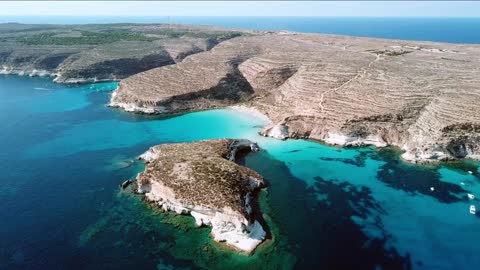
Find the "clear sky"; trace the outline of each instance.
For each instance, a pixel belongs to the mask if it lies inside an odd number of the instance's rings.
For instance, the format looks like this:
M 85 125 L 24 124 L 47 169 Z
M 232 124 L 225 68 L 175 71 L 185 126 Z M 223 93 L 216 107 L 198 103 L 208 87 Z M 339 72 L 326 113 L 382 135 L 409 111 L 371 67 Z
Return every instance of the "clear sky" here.
M 448 2 L 412 1 L 401 2 L 375 1 L 368 2 L 358 1 L 343 2 L 337 1 L 324 1 L 320 2 L 306 1 L 187 1 L 176 2 L 170 1 L 50 1 L 1 1 L 0 6 L 0 16 L 17 16 L 25 15 L 50 16 L 54 15 L 69 16 L 96 16 L 100 15 L 117 16 L 395 16 L 434 17 L 480 17 L 480 2 L 468 1 L 463 2 L 457 1 Z

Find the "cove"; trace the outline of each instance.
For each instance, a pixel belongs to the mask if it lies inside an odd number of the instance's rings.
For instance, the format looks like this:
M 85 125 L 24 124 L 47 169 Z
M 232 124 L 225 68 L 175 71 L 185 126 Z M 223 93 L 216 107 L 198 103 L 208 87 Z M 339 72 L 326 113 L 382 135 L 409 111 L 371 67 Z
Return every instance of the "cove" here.
M 478 199 L 470 200 L 466 194 L 480 195 L 479 162 L 467 161 L 426 166 L 408 164 L 400 160 L 398 150 L 393 148 L 338 148 L 302 140 L 281 141 L 262 137 L 257 134 L 264 121 L 231 109 L 206 111 L 172 116 L 137 115 L 106 107 L 110 91 L 116 87 L 116 83 L 104 83 L 76 86 L 54 84 L 50 79 L 9 76 L 0 76 L 0 167 L 2 171 L 0 182 L 0 269 L 94 269 L 103 268 L 126 269 L 136 268 L 145 269 L 350 269 L 360 267 L 367 269 L 465 269 L 479 264 L 480 217 L 469 213 L 469 205 L 480 207 Z M 143 170 L 143 164 L 135 158 L 155 143 L 182 142 L 225 137 L 230 138 L 246 138 L 257 142 L 263 150 L 248 155 L 239 162 L 261 173 L 270 185 L 261 195 L 261 207 L 274 239 L 262 245 L 252 257 L 238 255 L 223 249 L 211 241 L 208 228 L 196 228 L 192 218 L 161 212 L 146 205 L 136 197 L 120 192 L 118 184 Z

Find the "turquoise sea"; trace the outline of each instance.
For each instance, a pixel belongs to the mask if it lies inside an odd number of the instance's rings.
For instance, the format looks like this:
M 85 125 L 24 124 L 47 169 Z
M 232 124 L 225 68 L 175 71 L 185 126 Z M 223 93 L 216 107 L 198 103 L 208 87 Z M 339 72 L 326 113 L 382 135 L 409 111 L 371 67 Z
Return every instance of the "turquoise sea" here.
M 480 194 L 480 172 L 478 163 L 468 161 L 428 167 L 408 164 L 401 162 L 397 148 L 336 148 L 301 140 L 281 141 L 256 135 L 264 121 L 229 110 L 217 110 L 167 117 L 137 115 L 106 107 L 110 91 L 116 87 L 116 82 L 77 86 L 56 85 L 49 79 L 1 75 L 0 80 L 0 171 L 0 269 L 192 269 L 203 268 L 226 269 L 391 269 L 469 269 L 480 263 L 479 227 L 480 217 L 469 213 L 470 204 L 480 206 L 478 199 L 468 200 L 467 193 Z M 269 181 L 269 186 L 261 195 L 261 205 L 265 218 L 274 236 L 251 257 L 235 254 L 221 249 L 209 239 L 209 228 L 195 228 L 192 218 L 162 213 L 147 206 L 135 196 L 121 192 L 117 186 L 143 169 L 143 164 L 135 158 L 153 144 L 225 137 L 256 140 L 263 150 L 246 156 L 241 163 L 260 172 Z
M 106 107 L 110 92 L 116 87 L 116 83 L 67 86 L 53 83 L 51 79 L 0 75 L 0 246 L 0 270 L 21 269 L 356 269 L 476 269 L 480 263 L 480 215 L 469 214 L 470 205 L 480 206 L 480 163 L 469 161 L 423 166 L 409 164 L 399 160 L 399 150 L 394 148 L 337 148 L 302 140 L 280 141 L 256 135 L 264 121 L 230 110 L 216 110 L 164 117 L 132 114 Z M 192 218 L 160 212 L 147 206 L 136 196 L 121 192 L 117 185 L 143 170 L 143 164 L 135 158 L 154 144 L 226 137 L 247 138 L 258 142 L 262 150 L 248 155 L 239 162 L 262 174 L 270 184 L 261 194 L 261 207 L 273 238 L 260 247 L 253 256 L 238 255 L 222 249 L 210 240 L 208 228 L 196 228 Z M 259 29 L 283 29 L 308 32 L 319 32 L 379 37 L 473 43 L 480 43 L 480 19 L 420 19 L 402 19 L 379 22 L 374 19 L 316 20 L 268 18 L 206 19 L 204 24 Z M 140 22 L 163 22 L 158 18 L 54 18 L 14 18 L 2 17 L 0 21 L 20 21 L 34 23 L 74 23 L 127 21 Z M 201 18 L 162 18 L 168 22 L 201 23 Z M 467 197 L 469 193 L 477 196 L 473 201 Z

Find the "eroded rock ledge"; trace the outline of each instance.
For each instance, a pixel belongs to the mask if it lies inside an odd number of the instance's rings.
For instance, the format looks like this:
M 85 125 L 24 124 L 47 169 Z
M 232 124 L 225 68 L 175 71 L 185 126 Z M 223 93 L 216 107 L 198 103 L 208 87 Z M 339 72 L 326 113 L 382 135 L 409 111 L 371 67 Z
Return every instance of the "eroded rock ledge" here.
M 295 138 L 313 139 L 332 144 L 349 146 L 368 145 L 372 144 L 380 147 L 388 145 L 398 146 L 405 151 L 403 158 L 413 162 L 427 162 L 465 158 L 480 159 L 480 45 L 453 44 L 379 39 L 329 35 L 272 32 L 236 38 L 223 42 L 211 50 L 190 56 L 180 63 L 143 72 L 121 81 L 117 89 L 112 96 L 112 105 L 121 107 L 127 110 L 151 113 L 173 113 L 225 107 L 234 104 L 242 104 L 260 111 L 271 119 L 272 124 L 265 128 L 262 134 L 280 139 Z
M 198 226 L 207 225 L 212 227 L 212 235 L 215 241 L 222 242 L 243 252 L 250 253 L 265 239 L 266 232 L 254 215 L 258 214 L 257 197 L 259 189 L 264 186 L 263 178 L 255 171 L 239 165 L 234 162 L 235 157 L 239 152 L 248 151 L 257 151 L 259 146 L 247 140 L 219 139 L 187 143 L 165 144 L 154 146 L 140 156 L 147 164 L 144 172 L 139 174 L 137 178 L 138 192 L 144 194 L 146 199 L 156 204 L 165 210 L 174 211 L 179 214 L 189 214 L 194 217 Z

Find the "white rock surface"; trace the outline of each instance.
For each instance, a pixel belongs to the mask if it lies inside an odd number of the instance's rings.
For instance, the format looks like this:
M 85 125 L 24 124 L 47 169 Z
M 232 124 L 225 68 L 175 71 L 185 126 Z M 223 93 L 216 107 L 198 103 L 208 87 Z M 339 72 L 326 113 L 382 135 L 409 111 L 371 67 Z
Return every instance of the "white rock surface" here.
M 267 127 L 262 133 L 262 135 L 273 138 L 283 140 L 288 138 L 289 136 L 288 127 L 282 124 L 277 124 L 270 127 Z
M 372 135 L 370 135 L 365 138 L 358 137 L 354 136 L 349 136 L 344 134 L 336 133 L 328 133 L 328 135 L 326 139 L 325 140 L 326 143 L 335 145 L 346 146 L 356 146 L 373 145 L 379 147 L 384 147 L 388 145 L 380 137 Z
M 265 239 L 266 233 L 258 221 L 249 222 L 243 215 L 239 215 L 238 213 L 227 207 L 221 210 L 221 211 L 205 207 L 190 205 L 185 205 L 176 200 L 174 191 L 158 182 L 155 182 L 150 185 L 144 186 L 139 186 L 137 191 L 144 194 L 149 201 L 156 202 L 164 211 L 172 211 L 178 214 L 189 214 L 194 217 L 197 226 L 202 226 L 204 225 L 212 227 L 212 235 L 215 241 L 223 242 L 244 252 L 251 253 Z M 155 154 L 141 155 L 144 157 L 150 158 Z M 247 197 L 251 197 L 248 193 Z
M 109 107 L 115 107 L 120 108 L 128 112 L 132 112 L 150 114 L 161 113 L 166 112 L 164 107 L 158 106 L 157 107 L 144 105 L 140 106 L 134 103 L 117 102 L 115 98 L 117 94 L 117 90 L 116 90 L 112 92 L 110 101 L 108 104 Z

